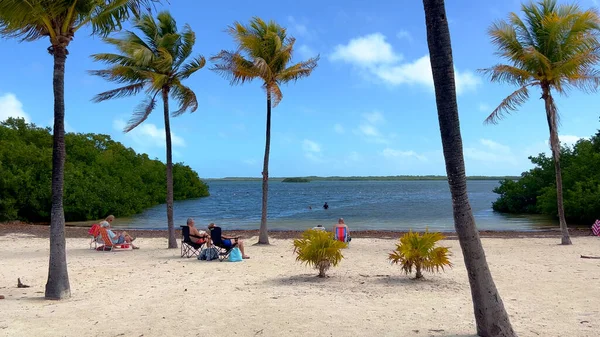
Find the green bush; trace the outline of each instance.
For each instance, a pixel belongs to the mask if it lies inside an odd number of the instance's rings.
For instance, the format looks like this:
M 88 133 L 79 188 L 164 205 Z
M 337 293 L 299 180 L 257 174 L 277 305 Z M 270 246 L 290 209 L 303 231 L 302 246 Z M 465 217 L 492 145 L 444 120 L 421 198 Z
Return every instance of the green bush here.
M 341 249 L 346 248 L 348 244 L 334 239 L 333 233 L 320 230 L 310 229 L 302 233 L 302 239 L 295 239 L 293 243 L 294 247 L 294 251 L 297 255 L 296 260 L 313 267 L 319 270 L 318 277 L 325 277 L 328 269 L 332 266 L 336 266 L 343 258 Z
M 396 246 L 396 249 L 389 254 L 389 259 L 391 263 L 401 265 L 402 270 L 408 275 L 412 273 L 413 267 L 416 272 L 416 279 L 423 279 L 422 270 L 430 272 L 438 271 L 446 266 L 451 267 L 452 265 L 449 259 L 449 247 L 437 247 L 437 242 L 445 238 L 442 234 L 437 232 L 431 233 L 426 230 L 424 234 L 416 233 L 411 231 L 403 235 Z
M 67 157 L 65 165 L 64 204 L 65 217 L 67 221 L 82 221 L 99 219 L 111 214 L 118 216 L 127 216 L 141 212 L 145 209 L 166 202 L 166 165 L 157 160 L 150 160 L 146 154 L 136 154 L 134 150 L 112 140 L 108 135 L 67 133 L 65 138 Z M 50 212 L 52 153 L 52 136 L 49 128 L 41 128 L 25 123 L 23 119 L 10 119 L 0 124 L 0 221 L 21 220 L 34 222 L 49 221 Z M 188 165 L 174 164 L 174 199 L 179 200 L 209 196 L 208 187 Z

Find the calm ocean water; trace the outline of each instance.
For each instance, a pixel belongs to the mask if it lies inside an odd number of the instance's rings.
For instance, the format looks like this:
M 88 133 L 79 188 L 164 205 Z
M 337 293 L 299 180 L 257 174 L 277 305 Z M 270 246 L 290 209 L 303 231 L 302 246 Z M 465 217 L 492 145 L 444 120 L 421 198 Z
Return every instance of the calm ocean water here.
M 270 229 L 279 230 L 293 229 L 302 230 L 320 224 L 330 228 L 341 216 L 352 230 L 406 230 L 410 229 L 419 230 L 453 231 L 451 198 L 447 181 L 437 181 L 315 181 L 308 183 L 269 182 L 268 224 Z M 209 222 L 214 222 L 228 229 L 259 229 L 261 212 L 261 181 L 209 181 L 211 197 L 174 202 L 175 227 L 183 225 L 188 217 L 194 217 L 198 227 L 205 227 Z M 505 215 L 492 211 L 491 204 L 498 196 L 491 191 L 498 185 L 498 181 L 468 181 L 469 197 L 478 228 L 482 230 L 539 230 L 557 226 L 556 221 L 542 216 L 523 216 Z M 135 216 L 117 219 L 116 227 L 122 228 L 166 229 L 166 205 L 159 205 Z M 331 206 L 327 211 L 321 208 L 325 201 Z

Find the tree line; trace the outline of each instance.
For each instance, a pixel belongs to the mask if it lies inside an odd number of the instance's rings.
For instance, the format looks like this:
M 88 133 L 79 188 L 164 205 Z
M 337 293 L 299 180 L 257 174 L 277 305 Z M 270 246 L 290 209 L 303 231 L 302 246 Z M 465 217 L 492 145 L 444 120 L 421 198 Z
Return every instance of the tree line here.
M 166 192 L 165 164 L 158 160 L 149 158 L 147 154 L 138 154 L 133 150 L 113 140 L 107 135 L 88 133 L 67 133 L 65 139 L 67 147 L 67 157 L 65 165 L 64 208 L 66 221 L 83 221 L 103 218 L 110 214 L 126 216 L 138 213 L 147 208 L 164 203 Z M 10 118 L 0 124 L 0 196 L 0 221 L 17 220 L 33 222 L 46 222 L 50 221 L 52 148 L 51 128 L 43 128 L 27 123 L 22 119 Z M 209 188 L 189 166 L 179 163 L 174 165 L 174 200 L 204 197 L 209 195 Z
M 589 139 L 581 139 L 573 147 L 561 146 L 560 162 L 564 187 L 564 208 L 566 218 L 570 221 L 589 224 L 593 223 L 600 213 L 600 130 Z M 505 180 L 493 191 L 501 196 L 492 205 L 495 211 L 510 213 L 546 214 L 554 217 L 558 217 L 556 186 L 554 175 L 554 160 L 542 153 L 534 157 L 528 157 L 536 167 L 523 173 L 518 180 Z

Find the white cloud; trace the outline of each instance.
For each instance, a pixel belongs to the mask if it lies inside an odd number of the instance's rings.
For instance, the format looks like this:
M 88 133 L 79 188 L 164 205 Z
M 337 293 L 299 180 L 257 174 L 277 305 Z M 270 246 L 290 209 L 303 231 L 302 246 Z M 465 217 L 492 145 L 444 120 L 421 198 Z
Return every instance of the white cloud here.
M 479 139 L 479 146 L 464 147 L 464 154 L 465 158 L 490 164 L 507 163 L 513 165 L 517 165 L 518 163 L 517 157 L 511 151 L 510 147 L 488 139 Z
M 330 61 L 342 61 L 355 66 L 370 78 L 374 76 L 385 83 L 395 86 L 400 85 L 419 85 L 433 90 L 433 80 L 429 55 L 425 55 L 411 62 L 402 62 L 403 58 L 401 54 L 394 52 L 392 45 L 387 42 L 385 36 L 380 33 L 375 33 L 350 40 L 348 44 L 335 46 L 333 53 L 329 57 Z M 482 83 L 481 79 L 471 72 L 455 70 L 455 79 L 457 94 L 474 89 Z
M 131 131 L 126 134 L 126 136 L 133 140 L 137 145 L 144 146 L 148 146 L 164 148 L 166 147 L 166 137 L 164 128 L 159 128 L 155 125 L 150 123 L 143 123 Z M 178 136 L 172 131 L 171 132 L 172 147 L 183 147 L 186 145 L 184 139 Z M 121 131 L 126 127 L 126 122 L 120 119 L 118 119 L 113 121 L 113 128 L 116 130 Z
M 381 153 L 384 157 L 389 158 L 402 158 L 413 157 L 419 160 L 423 161 L 427 160 L 425 156 L 419 154 L 414 151 L 410 150 L 411 151 L 405 151 L 397 150 L 390 148 L 386 148 Z
M 404 30 L 400 30 L 396 35 L 397 38 L 401 40 L 404 39 L 405 39 L 410 42 L 414 41 L 413 40 L 412 36 L 408 31 Z
M 317 56 L 317 52 L 315 52 L 312 48 L 305 44 L 303 44 L 299 46 L 297 50 L 300 55 L 301 59 L 306 59 L 310 58 L 315 57 Z
M 304 139 L 303 142 L 303 150 L 306 152 L 319 153 L 321 152 L 321 148 L 319 144 L 313 141 L 306 139 Z
M 385 120 L 383 115 L 379 112 L 377 111 L 373 111 L 375 112 L 367 113 L 363 114 L 363 116 L 368 122 L 372 124 L 376 124 Z
M 368 124 L 363 124 L 359 125 L 359 131 L 364 135 L 370 137 L 381 137 L 381 135 L 379 131 L 375 126 Z
M 566 145 L 572 147 L 576 142 L 585 137 L 581 137 L 573 135 L 559 135 L 559 139 L 562 146 Z
M 6 93 L 0 96 L 0 121 L 4 121 L 10 117 L 17 118 L 22 118 L 30 124 L 31 120 L 28 114 L 24 112 L 22 103 L 18 100 L 15 94 L 10 93 Z
M 401 55 L 396 55 L 393 50 L 391 45 L 385 41 L 385 36 L 380 33 L 376 33 L 353 39 L 346 45 L 337 45 L 330 57 L 330 61 L 343 61 L 351 64 L 355 64 L 363 66 L 373 66 L 379 64 L 390 64 L 400 61 L 402 57 Z
M 334 126 L 334 130 L 336 133 L 343 134 L 345 131 L 344 127 L 340 124 L 335 124 Z
M 479 110 L 483 112 L 486 112 L 491 113 L 491 108 L 488 104 L 484 103 L 480 103 L 479 106 Z
M 302 37 L 309 37 L 312 35 L 307 26 L 299 22 L 292 16 L 288 16 L 288 20 L 290 29 L 293 34 Z

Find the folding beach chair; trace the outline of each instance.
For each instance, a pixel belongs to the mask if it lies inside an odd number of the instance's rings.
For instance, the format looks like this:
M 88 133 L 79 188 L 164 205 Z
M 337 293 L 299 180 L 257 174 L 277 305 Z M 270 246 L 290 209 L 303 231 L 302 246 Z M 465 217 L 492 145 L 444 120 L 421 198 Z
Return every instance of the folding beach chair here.
M 600 220 L 596 220 L 594 224 L 592 226 L 592 233 L 596 236 L 600 236 Z
M 95 249 L 97 248 L 97 244 L 101 241 L 100 230 L 100 225 L 98 224 L 93 224 L 91 228 L 88 230 L 88 234 L 91 236 L 90 245 L 90 249 L 91 249 Z M 93 245 L 95 246 L 92 248 L 92 244 Z
M 340 241 L 347 243 L 348 243 L 352 240 L 351 239 L 348 234 L 347 228 L 345 227 L 335 227 L 334 234 L 334 239 Z
M 133 245 L 130 243 L 126 243 L 118 244 L 112 243 L 112 242 L 109 236 L 106 228 L 102 227 L 100 227 L 99 232 L 104 244 L 96 249 L 96 250 L 103 251 L 111 251 L 114 249 L 123 249 L 132 248 L 133 250 Z
M 228 246 L 224 245 L 222 238 L 222 231 L 220 227 L 216 226 L 211 228 L 210 229 L 210 233 L 212 244 L 219 249 L 219 259 L 221 262 L 228 258 L 231 252 L 237 245 L 237 241 L 238 237 L 231 239 L 232 246 Z
M 181 257 L 185 257 L 189 258 L 193 256 L 198 257 L 201 251 L 205 245 L 207 241 L 205 238 L 199 237 L 195 235 L 190 235 L 190 231 L 188 225 L 184 226 L 180 226 L 182 231 L 181 252 Z M 191 240 L 191 238 L 204 239 L 202 243 L 198 243 Z

